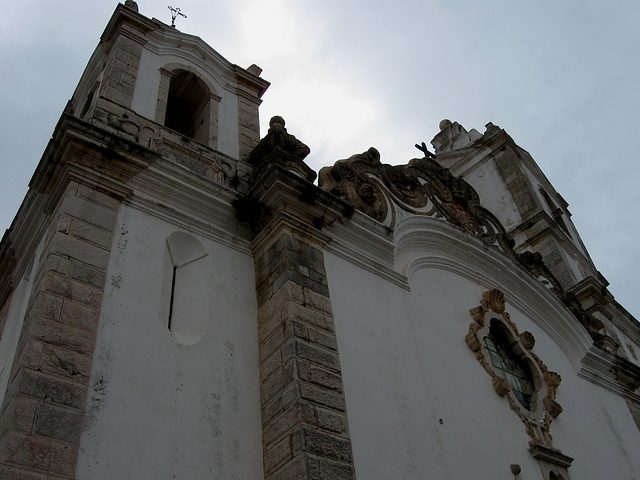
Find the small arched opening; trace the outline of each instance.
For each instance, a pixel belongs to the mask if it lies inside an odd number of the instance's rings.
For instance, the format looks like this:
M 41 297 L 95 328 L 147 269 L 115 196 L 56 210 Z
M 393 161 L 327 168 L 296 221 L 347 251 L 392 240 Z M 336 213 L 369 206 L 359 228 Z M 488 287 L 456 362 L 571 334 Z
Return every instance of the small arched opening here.
M 195 237 L 183 232 L 174 232 L 166 240 L 165 264 L 163 278 L 163 285 L 164 299 L 161 306 L 161 316 L 166 327 L 176 342 L 185 345 L 191 345 L 199 342 L 204 334 L 206 327 L 207 309 L 208 303 L 204 300 L 209 294 L 207 286 L 207 254 L 202 245 Z

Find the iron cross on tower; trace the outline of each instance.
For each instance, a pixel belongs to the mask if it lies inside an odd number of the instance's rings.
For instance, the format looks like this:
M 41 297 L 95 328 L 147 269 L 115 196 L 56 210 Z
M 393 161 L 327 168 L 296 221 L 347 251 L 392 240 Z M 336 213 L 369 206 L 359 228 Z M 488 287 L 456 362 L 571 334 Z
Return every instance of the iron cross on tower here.
M 183 16 L 181 17 L 187 18 L 186 14 L 181 13 L 180 8 L 173 8 L 172 6 L 168 6 L 168 7 L 171 12 L 172 22 L 171 27 L 175 28 L 175 21 L 178 16 Z

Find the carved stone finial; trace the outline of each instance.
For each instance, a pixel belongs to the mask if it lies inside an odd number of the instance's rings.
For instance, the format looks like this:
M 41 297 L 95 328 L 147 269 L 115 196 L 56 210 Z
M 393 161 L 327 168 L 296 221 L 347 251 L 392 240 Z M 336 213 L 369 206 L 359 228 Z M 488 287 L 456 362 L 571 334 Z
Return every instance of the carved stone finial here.
M 432 139 L 431 143 L 438 155 L 453 150 L 457 150 L 468 147 L 483 136 L 474 129 L 468 131 L 461 125 L 457 122 L 444 119 L 439 123 L 440 132 Z
M 253 64 L 246 69 L 246 70 L 250 73 L 259 77 L 262 72 L 262 68 L 255 64 Z
M 447 119 L 443 119 L 439 124 L 439 128 L 441 132 L 442 131 L 452 124 L 451 120 Z
M 268 133 L 262 138 L 258 144 L 247 157 L 247 161 L 256 169 L 254 173 L 268 165 L 274 163 L 279 165 L 283 168 L 297 174 L 308 181 L 313 182 L 316 177 L 316 173 L 304 163 L 304 159 L 310 152 L 310 148 L 288 132 L 285 126 L 285 120 L 280 116 L 275 116 L 270 119 Z
M 139 11 L 137 3 L 133 0 L 125 0 L 124 5 L 129 8 L 137 12 Z

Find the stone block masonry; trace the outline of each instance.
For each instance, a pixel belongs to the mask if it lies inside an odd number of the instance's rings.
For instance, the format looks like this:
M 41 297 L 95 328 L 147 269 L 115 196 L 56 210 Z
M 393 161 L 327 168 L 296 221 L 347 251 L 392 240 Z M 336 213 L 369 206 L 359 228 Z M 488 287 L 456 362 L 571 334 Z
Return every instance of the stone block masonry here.
M 0 415 L 0 478 L 15 479 L 73 478 L 92 361 L 96 331 L 112 237 L 119 200 L 71 180 L 62 194 L 45 239 L 41 255 L 36 261 L 38 266 L 4 402 Z
M 128 30 L 123 28 L 119 32 L 119 37 L 114 43 L 109 65 L 107 66 L 105 78 L 100 90 L 100 95 L 113 102 L 126 108 L 130 108 L 132 102 L 139 64 L 142 53 L 142 48 L 145 42 L 144 35 L 140 32 L 133 30 Z
M 239 127 L 238 131 L 239 139 L 239 159 L 245 159 L 259 141 L 259 119 L 258 108 L 260 102 L 258 98 L 254 98 L 239 91 L 238 100 L 238 111 Z
M 268 247 L 255 249 L 256 281 L 259 308 L 258 313 L 261 395 L 265 479 L 355 479 L 339 357 L 322 249 L 313 239 L 285 228 L 270 232 L 270 238 L 276 238 Z

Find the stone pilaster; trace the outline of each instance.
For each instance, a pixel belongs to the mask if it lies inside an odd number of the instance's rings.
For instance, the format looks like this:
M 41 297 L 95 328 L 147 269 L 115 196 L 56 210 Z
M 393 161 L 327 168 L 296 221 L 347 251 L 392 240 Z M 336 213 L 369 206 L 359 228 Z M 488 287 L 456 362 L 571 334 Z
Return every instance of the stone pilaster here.
M 209 104 L 208 126 L 209 124 L 207 142 L 209 147 L 215 150 L 218 150 L 219 127 L 219 104 L 222 99 L 221 97 L 211 92 L 209 95 Z
M 173 72 L 164 68 L 160 68 L 160 75 L 161 73 L 156 110 L 155 121 L 163 126 L 166 118 L 166 112 L 168 100 L 170 83 Z
M 256 278 L 259 302 L 258 327 L 259 331 L 261 392 L 265 478 L 270 480 L 281 479 L 312 479 L 321 478 L 320 472 L 330 478 L 355 478 L 338 350 L 321 246 L 313 236 L 283 224 L 260 239 L 254 250 L 257 273 Z
M 98 317 L 116 214 L 117 201 L 103 195 L 99 195 L 72 181 L 64 192 L 58 213 L 55 217 L 43 252 L 23 326 L 0 419 L 0 473 L 11 477 L 22 471 L 26 478 L 42 478 L 35 473 L 50 474 L 65 478 L 73 478 L 76 452 L 79 440 L 85 400 L 88 385 Z
M 258 76 L 261 71 L 258 67 L 251 67 L 247 70 L 234 65 L 238 86 L 236 91 L 238 100 L 238 130 L 239 152 L 239 159 L 245 159 L 258 143 L 260 139 L 259 116 L 259 107 L 262 102 L 260 98 L 269 86 L 268 82 Z
M 259 117 L 258 113 L 259 101 L 247 95 L 238 89 L 238 129 L 239 151 L 239 158 L 244 159 L 249 154 L 259 141 Z
M 125 108 L 130 108 L 132 101 L 143 47 L 146 43 L 145 34 L 154 28 L 150 21 L 131 8 L 120 5 L 111 21 L 115 25 L 110 24 L 106 30 L 108 37 L 101 40 L 112 42 L 109 53 L 109 60 L 106 68 L 103 82 L 100 89 L 101 96 Z
M 23 239 L 30 238 L 28 231 L 37 236 L 40 247 L 21 249 L 21 256 L 34 258 L 34 277 L 0 415 L 0 478 L 25 480 L 74 478 L 76 460 L 105 281 L 120 200 L 129 192 L 123 182 L 146 166 L 150 158 L 134 157 L 127 152 L 142 149 L 114 138 L 109 148 L 100 148 L 99 130 L 70 117 L 63 117 L 58 126 L 32 181 L 27 203 L 29 207 L 13 224 Z M 89 137 L 97 143 L 90 146 Z
M 271 150 L 271 156 L 258 155 L 264 161 L 254 158 L 260 166 L 255 173 L 250 199 L 254 237 L 252 246 L 255 258 L 257 295 L 264 466 L 265 480 L 324 479 L 355 479 L 355 474 L 337 341 L 324 263 L 323 248 L 329 239 L 320 231 L 323 225 L 342 216 L 347 206 L 295 174 L 281 167 L 296 159 L 282 148 Z M 269 131 L 282 135 L 284 121 Z M 300 143 L 291 141 L 289 151 L 300 151 Z M 267 153 L 257 147 L 256 152 Z

